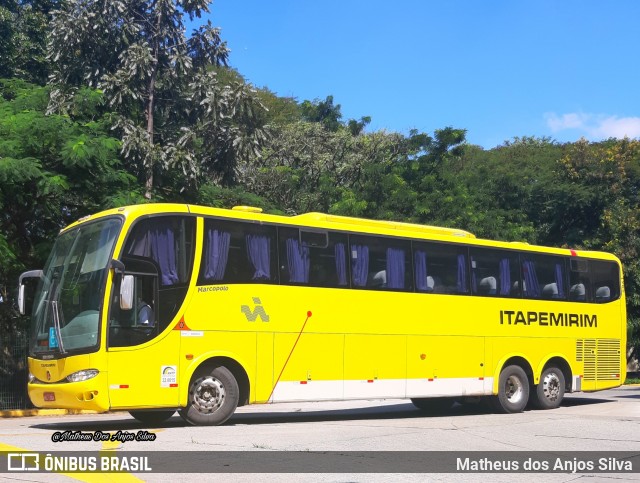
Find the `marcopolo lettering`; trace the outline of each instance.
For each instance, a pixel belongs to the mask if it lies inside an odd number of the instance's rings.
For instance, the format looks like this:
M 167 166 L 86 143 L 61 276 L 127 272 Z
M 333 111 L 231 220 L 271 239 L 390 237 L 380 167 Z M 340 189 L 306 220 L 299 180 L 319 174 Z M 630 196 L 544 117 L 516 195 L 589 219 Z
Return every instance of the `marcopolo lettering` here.
M 500 325 L 529 325 L 536 324 L 540 326 L 563 327 L 598 327 L 597 314 L 560 313 L 552 312 L 525 311 L 504 310 L 500 310 Z

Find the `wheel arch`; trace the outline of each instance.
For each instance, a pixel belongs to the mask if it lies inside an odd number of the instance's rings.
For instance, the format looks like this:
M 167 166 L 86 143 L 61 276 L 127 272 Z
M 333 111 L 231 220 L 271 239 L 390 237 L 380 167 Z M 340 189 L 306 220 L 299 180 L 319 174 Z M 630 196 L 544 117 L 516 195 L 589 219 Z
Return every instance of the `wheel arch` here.
M 180 394 L 180 407 L 186 407 L 188 400 L 188 392 L 194 377 L 202 371 L 211 371 L 214 367 L 223 366 L 230 370 L 238 384 L 239 392 L 239 397 L 238 406 L 242 406 L 248 404 L 250 399 L 250 391 L 251 389 L 249 376 L 243 364 L 234 358 L 227 355 L 210 355 L 207 357 L 202 357 L 190 365 L 184 375 L 184 380 L 188 380 L 187 386 L 183 385 L 183 389 Z
M 492 391 L 493 395 L 498 394 L 500 375 L 505 368 L 511 365 L 516 365 L 522 368 L 527 376 L 530 382 L 533 381 L 533 371 L 531 363 L 521 354 L 516 354 L 504 358 L 496 367 L 496 371 L 493 378 L 493 387 Z
M 572 392 L 573 378 L 573 372 L 570 365 L 564 356 L 557 354 L 552 354 L 544 362 L 540 364 L 534 376 L 534 384 L 538 384 L 540 380 L 540 377 L 545 370 L 550 367 L 556 367 L 562 371 L 565 379 L 565 392 Z

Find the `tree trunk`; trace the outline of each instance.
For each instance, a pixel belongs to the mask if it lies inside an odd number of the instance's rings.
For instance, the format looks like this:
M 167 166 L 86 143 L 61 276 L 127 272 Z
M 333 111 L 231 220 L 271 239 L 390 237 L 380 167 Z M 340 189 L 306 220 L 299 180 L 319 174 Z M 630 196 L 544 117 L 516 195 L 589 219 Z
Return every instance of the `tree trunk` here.
M 154 37 L 154 65 L 149 82 L 148 93 L 148 99 L 146 108 L 147 124 L 147 133 L 150 155 L 147 159 L 147 164 L 145 167 L 145 173 L 146 177 L 145 184 L 145 198 L 149 200 L 152 198 L 152 194 L 154 181 L 154 175 L 153 171 L 154 165 L 154 113 L 154 101 L 155 87 L 159 58 L 159 33 L 162 21 L 162 12 L 160 12 L 157 18 L 156 29 Z
M 148 148 L 150 151 L 145 168 L 146 179 L 145 182 L 145 198 L 150 200 L 152 196 L 153 184 L 153 158 L 154 136 L 154 120 L 153 116 L 154 104 L 154 93 L 157 67 L 154 67 L 149 84 L 149 93 L 146 110 L 147 122 L 147 126 Z

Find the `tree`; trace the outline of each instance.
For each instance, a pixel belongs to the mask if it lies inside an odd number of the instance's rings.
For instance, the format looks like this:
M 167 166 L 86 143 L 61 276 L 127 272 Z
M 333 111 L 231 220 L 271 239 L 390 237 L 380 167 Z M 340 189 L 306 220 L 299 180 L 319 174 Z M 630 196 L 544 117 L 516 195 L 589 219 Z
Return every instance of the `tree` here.
M 314 123 L 320 123 L 328 130 L 334 132 L 338 130 L 342 125 L 340 121 L 342 117 L 340 104 L 334 105 L 334 100 L 332 95 L 328 95 L 324 101 L 317 99 L 313 101 L 305 100 L 300 106 L 303 120 Z
M 47 89 L 16 80 L 0 82 L 0 218 L 0 249 L 5 255 L 0 262 L 0 277 L 29 265 L 37 266 L 42 264 L 55 234 L 64 226 L 81 217 L 104 208 L 119 205 L 125 200 L 136 201 L 134 179 L 123 171 L 118 154 L 120 142 L 110 135 L 108 120 L 95 114 L 102 99 L 101 94 L 92 95 L 81 90 L 78 94 L 78 102 L 84 104 L 84 114 L 75 121 L 63 116 L 44 114 L 48 99 Z M 16 266 L 3 264 L 15 260 Z
M 16 77 L 43 85 L 47 82 L 48 66 L 46 60 L 46 33 L 51 11 L 57 4 L 59 0 L 6 0 L 0 3 L 0 67 L 0 78 Z
M 558 244 L 556 224 L 561 221 L 553 211 L 556 205 L 551 199 L 567 187 L 558 182 L 558 162 L 562 156 L 563 146 L 547 138 L 522 137 L 511 140 L 493 149 L 486 151 L 474 146 L 466 146 L 461 160 L 463 167 L 457 175 L 467 188 L 475 214 L 467 228 L 480 236 L 512 241 L 526 241 L 531 243 Z
M 242 165 L 242 183 L 250 190 L 263 196 L 282 209 L 291 213 L 301 213 L 307 211 L 329 211 L 341 214 L 366 214 L 362 212 L 347 211 L 363 204 L 358 201 L 351 203 L 347 201 L 358 195 L 362 201 L 362 186 L 368 184 L 371 166 L 385 163 L 392 159 L 394 150 L 401 136 L 383 133 L 355 136 L 347 129 L 340 129 L 335 132 L 329 131 L 319 122 L 312 123 L 302 121 L 273 129 L 269 143 L 263 150 L 260 157 Z M 385 195 L 378 190 L 379 197 Z
M 600 143 L 590 143 L 585 140 L 579 141 L 570 146 L 561 161 L 561 176 L 576 186 L 576 192 L 588 192 L 593 203 L 584 204 L 576 210 L 578 219 L 588 218 L 590 223 L 583 222 L 582 225 L 590 227 L 579 245 L 586 248 L 611 252 L 619 257 L 623 264 L 627 302 L 627 313 L 629 320 L 629 345 L 631 349 L 629 356 L 640 359 L 640 319 L 637 314 L 640 308 L 640 213 L 637 208 L 640 203 L 640 141 L 627 139 L 619 140 L 611 139 Z
M 193 20 L 208 11 L 208 0 L 115 0 L 107 2 L 95 0 L 66 0 L 54 14 L 49 54 L 53 67 L 53 87 L 49 112 L 65 113 L 69 111 L 69 101 L 82 84 L 102 89 L 110 106 L 118 115 L 115 125 L 123 138 L 123 153 L 145 185 L 145 197 L 149 200 L 158 184 L 158 177 L 170 169 L 180 170 L 188 182 L 195 186 L 200 180 L 213 178 L 216 182 L 233 183 L 237 159 L 256 152 L 265 137 L 255 112 L 261 107 L 252 88 L 243 82 L 233 81 L 229 84 L 219 83 L 219 67 L 227 65 L 228 50 L 220 35 L 220 31 L 208 22 L 194 31 L 190 37 L 185 36 L 184 15 Z

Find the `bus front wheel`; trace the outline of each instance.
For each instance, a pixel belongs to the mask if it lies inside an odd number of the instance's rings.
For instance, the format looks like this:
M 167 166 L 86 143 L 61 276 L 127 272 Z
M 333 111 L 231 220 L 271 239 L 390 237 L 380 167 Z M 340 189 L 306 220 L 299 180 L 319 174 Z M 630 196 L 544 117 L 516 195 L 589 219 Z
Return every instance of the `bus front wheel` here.
M 239 386 L 232 372 L 224 366 L 217 366 L 211 370 L 198 372 L 193 379 L 189 388 L 189 394 L 187 407 L 180 410 L 180 415 L 189 423 L 193 425 L 221 425 L 229 419 L 237 407 L 239 400 Z
M 507 413 L 513 413 L 522 412 L 528 403 L 529 395 L 529 382 L 525 372 L 520 366 L 512 365 L 503 369 L 499 377 L 498 394 L 492 398 L 494 407 L 498 412 Z
M 536 387 L 536 391 L 532 393 L 532 402 L 535 407 L 539 409 L 553 409 L 559 407 L 563 399 L 565 391 L 565 380 L 563 372 L 556 367 L 549 367 L 543 371 L 539 383 Z

